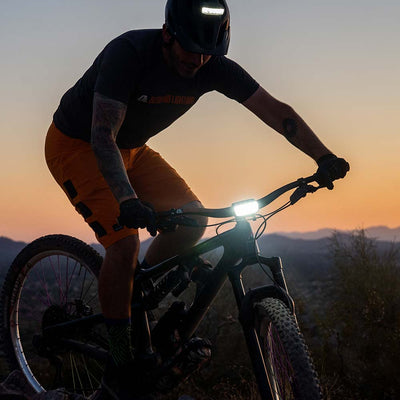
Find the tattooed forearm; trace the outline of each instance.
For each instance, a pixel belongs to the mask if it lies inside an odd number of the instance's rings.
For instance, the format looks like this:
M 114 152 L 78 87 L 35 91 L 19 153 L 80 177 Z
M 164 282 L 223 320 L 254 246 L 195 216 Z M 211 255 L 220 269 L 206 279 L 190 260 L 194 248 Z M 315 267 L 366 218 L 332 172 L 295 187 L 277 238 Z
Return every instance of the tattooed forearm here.
M 297 124 L 294 118 L 285 118 L 283 121 L 283 133 L 286 138 L 289 142 L 292 142 L 297 133 Z
M 328 153 L 329 151 L 322 143 L 319 139 L 303 120 L 293 111 L 291 117 L 284 118 L 282 122 L 283 134 L 288 141 L 293 145 L 301 150 L 316 160 L 322 155 Z
M 296 113 L 292 107 L 276 99 L 260 86 L 250 98 L 243 102 L 243 105 L 256 115 L 269 126 L 284 136 L 292 144 L 311 157 L 315 160 L 325 154 L 331 153 L 323 144 L 301 117 Z
M 94 97 L 92 127 L 91 144 L 94 152 L 97 158 L 99 168 L 116 199 L 120 202 L 131 197 L 136 197 L 135 193 L 129 181 L 123 162 L 121 154 L 116 143 L 116 138 L 125 116 L 126 110 L 126 105 L 120 102 L 110 99 L 99 94 L 95 93 Z
M 301 118 L 299 116 L 291 118 L 287 118 L 283 120 L 283 133 L 287 140 L 293 145 L 298 148 L 306 154 L 307 154 L 315 160 L 316 160 L 322 155 L 329 153 L 329 151 L 315 134 Z

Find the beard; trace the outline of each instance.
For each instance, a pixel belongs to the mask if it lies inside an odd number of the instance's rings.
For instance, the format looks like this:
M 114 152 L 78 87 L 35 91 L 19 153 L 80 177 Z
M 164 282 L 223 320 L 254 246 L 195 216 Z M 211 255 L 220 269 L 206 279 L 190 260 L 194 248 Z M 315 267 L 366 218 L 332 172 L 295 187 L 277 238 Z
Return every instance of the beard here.
M 164 56 L 166 60 L 168 65 L 176 74 L 185 79 L 193 79 L 199 70 L 205 63 L 204 61 L 200 64 L 192 62 L 192 58 L 185 56 L 185 52 L 181 49 L 180 45 L 177 46 L 175 40 L 171 41 L 171 42 L 163 44 Z

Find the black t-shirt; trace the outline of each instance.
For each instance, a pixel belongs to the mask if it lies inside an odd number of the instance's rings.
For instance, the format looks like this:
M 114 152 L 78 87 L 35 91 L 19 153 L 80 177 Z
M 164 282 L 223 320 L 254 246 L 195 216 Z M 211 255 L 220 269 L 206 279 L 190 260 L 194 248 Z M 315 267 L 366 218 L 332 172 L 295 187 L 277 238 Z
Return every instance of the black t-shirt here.
M 242 102 L 249 98 L 259 87 L 258 83 L 236 63 L 225 57 L 212 57 L 197 73 L 194 78 L 182 78 L 167 66 L 163 58 L 161 30 L 151 29 L 129 31 L 110 42 L 95 60 L 93 64 L 76 84 L 64 94 L 54 116 L 54 123 L 64 134 L 90 142 L 93 101 L 94 91 L 128 105 L 126 115 L 117 137 L 117 143 L 120 148 L 133 148 L 141 146 L 150 138 L 166 128 L 193 106 L 203 93 L 216 90 L 233 99 Z

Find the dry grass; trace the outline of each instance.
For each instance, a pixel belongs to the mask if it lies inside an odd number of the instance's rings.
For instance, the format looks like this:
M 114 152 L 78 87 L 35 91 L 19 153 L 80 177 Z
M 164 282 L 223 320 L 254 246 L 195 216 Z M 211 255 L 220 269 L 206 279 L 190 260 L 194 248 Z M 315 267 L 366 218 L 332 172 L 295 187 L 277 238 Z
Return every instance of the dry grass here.
M 256 383 L 251 371 L 247 367 L 239 366 L 231 366 L 225 375 L 221 373 L 219 376 L 211 375 L 209 370 L 199 372 L 183 383 L 173 391 L 167 395 L 162 397 L 160 400 L 176 400 L 181 394 L 187 394 L 198 400 L 260 400 Z

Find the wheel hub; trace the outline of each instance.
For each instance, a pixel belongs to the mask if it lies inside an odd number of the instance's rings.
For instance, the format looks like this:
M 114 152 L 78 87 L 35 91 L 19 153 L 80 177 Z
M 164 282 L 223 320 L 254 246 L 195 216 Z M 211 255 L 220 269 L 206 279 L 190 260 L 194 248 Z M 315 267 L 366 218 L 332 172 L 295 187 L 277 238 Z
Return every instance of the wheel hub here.
M 67 312 L 66 312 L 65 308 L 58 305 L 52 305 L 44 312 L 42 320 L 42 328 L 43 330 L 48 327 L 54 325 L 61 323 L 66 322 L 71 319 Z

